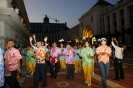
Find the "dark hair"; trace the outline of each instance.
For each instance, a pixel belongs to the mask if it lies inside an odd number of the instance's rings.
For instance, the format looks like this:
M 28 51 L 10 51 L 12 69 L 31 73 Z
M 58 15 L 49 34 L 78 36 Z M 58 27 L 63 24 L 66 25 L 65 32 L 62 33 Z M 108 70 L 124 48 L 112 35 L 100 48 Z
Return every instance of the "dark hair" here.
M 9 40 L 8 41 L 8 42 L 11 41 L 14 43 L 16 42 L 12 39 L 11 39 Z
M 121 41 L 118 43 L 118 47 L 122 48 L 124 45 Z
M 36 41 L 37 44 L 37 42 L 41 43 L 41 41 Z

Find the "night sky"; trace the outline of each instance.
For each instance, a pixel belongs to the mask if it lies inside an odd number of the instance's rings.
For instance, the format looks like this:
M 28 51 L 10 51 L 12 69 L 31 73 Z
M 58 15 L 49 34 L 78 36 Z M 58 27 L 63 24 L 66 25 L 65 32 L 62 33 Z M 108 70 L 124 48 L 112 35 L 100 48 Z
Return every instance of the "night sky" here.
M 78 24 L 79 23 L 78 19 L 94 5 L 98 0 L 24 0 L 25 5 L 28 16 L 30 22 L 43 22 L 43 18 L 44 18 L 46 14 L 50 17 L 55 18 L 61 22 L 59 23 L 65 23 L 66 21 L 69 28 L 70 28 Z M 117 4 L 115 3 L 119 0 L 105 0 L 108 2 L 112 4 Z M 51 19 L 50 18 L 50 22 L 55 23 L 55 21 Z

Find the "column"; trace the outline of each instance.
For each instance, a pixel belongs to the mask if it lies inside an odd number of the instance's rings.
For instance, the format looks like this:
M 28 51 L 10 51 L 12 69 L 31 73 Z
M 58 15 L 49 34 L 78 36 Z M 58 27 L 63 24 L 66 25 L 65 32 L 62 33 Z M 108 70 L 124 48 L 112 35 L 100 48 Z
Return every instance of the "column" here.
M 104 19 L 104 24 L 105 28 L 104 26 L 105 30 L 105 34 L 106 32 L 107 34 L 108 30 L 107 24 L 108 26 L 107 21 L 107 16 L 105 14 Z
M 11 4 L 11 0 L 0 0 L 0 7 L 12 8 Z
M 125 7 L 124 10 L 124 17 L 125 25 L 125 29 L 129 28 L 130 27 L 129 20 L 129 12 L 128 7 Z
M 121 31 L 120 22 L 120 17 L 119 10 L 116 11 L 116 15 L 117 27 L 117 31 Z
M 112 13 L 108 16 L 110 16 L 110 26 L 111 34 L 114 33 L 114 25 L 113 24 L 114 22 Z

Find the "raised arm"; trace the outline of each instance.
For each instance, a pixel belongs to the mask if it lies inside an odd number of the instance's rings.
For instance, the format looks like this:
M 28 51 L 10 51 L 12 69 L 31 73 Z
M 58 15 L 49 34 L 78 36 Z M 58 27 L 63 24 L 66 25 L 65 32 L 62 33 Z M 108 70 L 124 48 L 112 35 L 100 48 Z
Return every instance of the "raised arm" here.
M 114 48 L 118 48 L 117 47 L 114 43 L 114 41 L 118 41 L 116 39 L 112 38 L 112 42 L 111 43 Z
M 33 43 L 32 45 L 33 38 L 31 37 L 29 37 L 30 44 L 33 48 Z
M 35 42 L 36 44 L 36 37 L 34 33 L 33 36 Z
M 46 48 L 47 46 L 47 37 L 44 38 L 45 46 Z

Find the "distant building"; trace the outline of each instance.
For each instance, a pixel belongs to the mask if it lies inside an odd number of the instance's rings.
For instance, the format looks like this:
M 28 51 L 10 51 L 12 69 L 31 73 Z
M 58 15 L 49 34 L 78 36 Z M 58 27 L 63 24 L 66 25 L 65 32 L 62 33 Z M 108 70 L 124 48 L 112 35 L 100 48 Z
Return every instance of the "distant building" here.
M 29 41 L 28 39 L 30 38 L 28 38 L 30 34 L 29 35 L 30 26 L 26 10 L 25 11 L 25 6 L 23 0 L 0 0 L 0 48 L 1 46 L 4 50 L 5 49 L 5 45 L 7 40 L 12 39 L 14 39 L 16 44 L 17 45 L 21 45 L 19 46 L 25 45 L 29 45 Z
M 116 35 L 118 35 L 117 33 L 120 33 L 118 38 L 122 40 L 128 47 L 133 46 L 133 36 L 132 36 L 133 30 L 132 32 L 133 26 L 133 1 L 131 0 L 120 0 L 120 1 L 115 4 L 117 5 L 112 5 L 112 4 L 104 0 L 98 0 L 96 4 L 88 11 L 79 18 L 79 24 L 69 30 L 64 38 L 68 37 L 70 40 L 74 40 L 78 42 L 78 41 L 81 42 L 82 40 L 91 39 L 95 37 L 95 41 L 98 41 L 97 36 L 100 35 L 107 35 L 107 39 L 111 39 L 111 33 L 113 37 L 113 35 L 116 32 Z M 121 34 L 126 31 L 125 30 L 127 31 L 127 29 L 130 29 L 127 34 L 123 34 L 125 35 Z M 75 34 L 77 34 L 78 31 L 78 35 Z M 132 33 L 130 33 L 131 31 Z M 76 31 L 77 29 L 77 32 Z
M 67 28 L 67 23 L 51 23 L 49 22 L 49 18 L 46 14 L 46 16 L 43 21 L 43 23 L 35 23 L 37 22 L 33 23 L 33 22 L 30 23 L 31 27 L 30 33 L 33 34 L 37 35 L 36 36 L 37 41 L 43 41 L 46 36 L 48 37 L 48 44 L 50 44 L 50 45 L 54 42 L 58 42 L 62 37 L 62 30 L 63 32 L 69 30 L 68 26 Z

